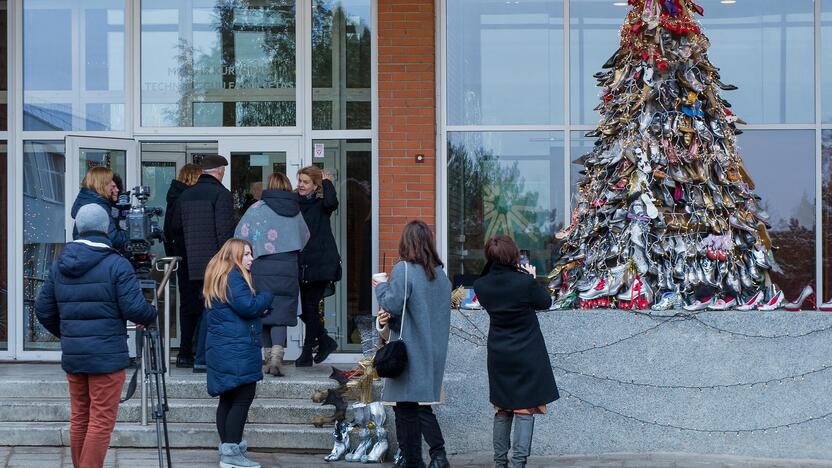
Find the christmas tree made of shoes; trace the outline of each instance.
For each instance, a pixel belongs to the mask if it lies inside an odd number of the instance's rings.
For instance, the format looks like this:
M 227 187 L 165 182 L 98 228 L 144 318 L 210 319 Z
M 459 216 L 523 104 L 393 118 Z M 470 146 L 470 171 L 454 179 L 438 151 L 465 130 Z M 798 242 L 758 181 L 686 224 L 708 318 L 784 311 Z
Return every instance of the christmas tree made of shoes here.
M 597 137 L 593 150 L 574 162 L 583 165 L 570 225 L 555 235 L 562 243 L 561 256 L 550 276 L 550 287 L 557 296 L 552 308 L 611 307 L 662 310 L 685 307 L 689 310 L 714 309 L 774 309 L 781 306 L 784 296 L 770 280 L 769 271 L 778 271 L 767 230 L 768 215 L 762 209 L 752 181 L 737 150 L 735 136 L 740 133 L 735 124 L 742 123 L 719 93 L 738 89 L 721 81 L 719 69 L 708 60 L 709 41 L 694 18 L 704 10 L 691 0 L 629 0 L 631 9 L 621 30 L 621 46 L 595 76 L 602 90 L 600 124 L 587 137 Z

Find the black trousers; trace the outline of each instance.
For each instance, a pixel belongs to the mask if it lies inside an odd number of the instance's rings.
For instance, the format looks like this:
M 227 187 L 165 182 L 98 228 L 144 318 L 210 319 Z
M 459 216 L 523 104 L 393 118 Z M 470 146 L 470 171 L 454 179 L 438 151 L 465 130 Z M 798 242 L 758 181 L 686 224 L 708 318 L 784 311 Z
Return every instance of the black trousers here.
M 421 449 L 423 436 L 429 446 L 431 459 L 445 450 L 445 442 L 439 425 L 430 405 L 420 405 L 414 402 L 397 402 L 394 408 L 397 437 L 408 467 L 420 466 L 422 459 Z
M 256 386 L 256 382 L 252 382 L 235 388 L 220 395 L 216 416 L 216 422 L 221 442 L 226 443 L 238 444 L 242 441 L 242 437 L 247 418 L 248 412 L 255 396 Z
M 301 306 L 302 311 L 301 318 L 305 325 L 305 333 L 304 346 L 312 347 L 318 345 L 318 338 L 327 334 L 327 331 L 321 322 L 320 311 L 320 302 L 327 286 L 329 282 L 311 282 L 300 284 Z
M 202 299 L 202 282 L 190 281 L 187 275 L 187 264 L 180 264 L 177 274 L 177 286 L 179 293 L 179 320 L 180 340 L 179 355 L 192 357 L 194 354 L 194 336 L 199 325 L 199 320 L 204 307 Z

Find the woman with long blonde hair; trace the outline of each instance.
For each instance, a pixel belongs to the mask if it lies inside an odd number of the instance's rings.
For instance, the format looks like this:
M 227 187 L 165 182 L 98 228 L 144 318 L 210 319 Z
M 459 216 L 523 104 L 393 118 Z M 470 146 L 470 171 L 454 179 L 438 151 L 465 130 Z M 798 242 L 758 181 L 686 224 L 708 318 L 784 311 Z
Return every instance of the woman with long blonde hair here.
M 119 191 L 113 179 L 113 173 L 109 168 L 102 166 L 97 166 L 89 169 L 81 184 L 80 190 L 71 210 L 71 215 L 74 220 L 80 208 L 88 204 L 95 204 L 101 206 L 110 217 L 110 223 L 106 234 L 112 243 L 112 247 L 117 250 L 122 250 L 128 238 L 126 231 L 118 229 L 117 223 L 112 217 L 112 209 L 111 200 L 118 195 Z M 79 236 L 78 229 L 73 227 L 73 239 L 77 240 Z
M 206 345 L 207 389 L 210 396 L 220 396 L 216 416 L 216 423 L 220 438 L 221 466 L 260 468 L 259 464 L 247 458 L 245 451 L 247 445 L 242 438 L 248 412 L 255 395 L 257 381 L 262 380 L 261 359 L 261 316 L 268 312 L 273 296 L 268 292 L 257 293 L 254 288 L 249 270 L 253 261 L 252 248 L 247 241 L 233 238 L 228 240 L 208 263 L 204 278 L 203 296 L 206 309 L 207 331 Z

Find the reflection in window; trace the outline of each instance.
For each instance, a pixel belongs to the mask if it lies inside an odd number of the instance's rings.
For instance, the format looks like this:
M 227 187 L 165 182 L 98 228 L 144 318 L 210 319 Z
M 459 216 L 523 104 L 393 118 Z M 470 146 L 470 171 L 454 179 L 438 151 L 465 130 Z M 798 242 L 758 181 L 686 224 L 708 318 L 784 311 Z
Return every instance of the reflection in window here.
M 556 124 L 563 122 L 563 0 L 534 0 L 519 2 L 507 2 L 503 0 L 449 0 L 447 6 L 447 92 L 449 125 L 480 124 Z
M 371 0 L 313 0 L 312 15 L 312 74 L 313 96 L 313 129 L 319 130 L 342 129 L 369 129 L 371 125 L 371 39 L 370 22 Z
M 483 247 L 488 237 L 504 234 L 512 236 L 520 248 L 530 250 L 532 262 L 542 276 L 548 273 L 557 254 L 553 236 L 562 225 L 562 209 L 564 205 L 563 134 L 559 132 L 504 132 L 475 133 L 449 133 L 448 150 L 448 273 L 455 284 L 470 284 L 471 278 L 479 274 L 485 264 Z
M 76 130 L 97 131 L 120 130 L 125 129 L 124 54 L 125 45 L 124 1 L 110 0 L 82 0 L 71 2 L 56 0 L 31 0 L 23 3 L 23 32 L 24 130 Z
M 24 146 L 23 159 L 24 165 L 23 196 L 23 250 L 24 350 L 56 350 L 60 348 L 58 340 L 44 329 L 36 320 L 34 308 L 35 300 L 48 275 L 49 269 L 62 250 L 65 240 L 65 206 L 64 193 L 65 151 L 63 142 L 25 141 Z
M 827 0 L 821 3 L 822 12 L 821 15 L 821 51 L 822 101 L 822 118 L 824 123 L 832 123 L 832 1 Z
M 600 88 L 597 87 L 597 80 L 592 77 L 616 50 L 620 41 L 619 35 L 628 7 L 615 6 L 608 0 L 583 0 L 570 2 L 570 74 L 571 118 L 573 124 L 596 124 L 599 120 L 599 113 L 593 109 L 599 102 Z
M 344 270 L 342 279 L 338 284 L 338 302 L 346 305 L 345 324 L 340 327 L 346 349 L 358 349 L 363 340 L 372 339 L 372 289 L 371 285 L 372 267 L 372 209 L 371 140 L 359 139 L 344 140 L 314 140 L 312 145 L 324 145 L 324 156 L 313 160 L 314 164 L 332 173 L 339 200 L 339 209 L 333 214 L 334 232 Z M 335 307 L 327 307 L 325 312 L 328 325 L 337 322 Z
M 772 273 L 772 280 L 782 288 L 789 300 L 796 298 L 804 286 L 815 282 L 815 228 L 815 173 L 815 131 L 748 131 L 738 137 L 739 153 L 756 186 L 756 193 L 762 198 L 760 205 L 772 216 L 768 222 L 771 226 L 769 232 L 774 246 L 779 248 L 773 255 L 783 270 L 783 274 Z
M 290 177 L 295 176 L 287 173 L 287 153 L 283 152 L 264 152 L 260 153 L 238 152 L 231 153 L 230 167 L 231 171 L 231 191 L 233 196 L 236 219 L 240 219 L 247 209 L 262 198 L 262 191 L 268 188 L 269 177 L 274 173 L 283 173 Z
M 709 55 L 712 63 L 721 69 L 722 82 L 739 85 L 738 91 L 724 93 L 723 97 L 729 100 L 740 115 L 750 123 L 809 123 L 815 120 L 814 93 L 814 2 L 810 0 L 767 0 L 741 1 L 731 4 L 723 4 L 716 0 L 701 2 L 706 12 L 701 21 L 711 44 Z
M 8 272 L 7 268 L 8 264 L 8 255 L 7 251 L 8 239 L 7 235 L 8 197 L 7 190 L 0 190 L 0 350 L 8 350 Z M 8 149 L 6 141 L 0 140 L 0 180 L 7 181 L 7 171 L 8 167 L 7 162 Z
M 822 134 L 822 210 L 823 276 L 823 280 L 822 297 L 817 298 L 820 301 L 824 301 L 829 299 L 832 294 L 832 177 L 832 130 L 824 130 Z
M 141 80 L 142 126 L 154 127 L 224 126 L 229 127 L 268 126 L 296 126 L 296 8 L 294 0 L 278 0 L 266 2 L 195 0 L 191 2 L 170 2 L 166 0 L 146 0 L 142 2 L 141 24 L 142 63 Z

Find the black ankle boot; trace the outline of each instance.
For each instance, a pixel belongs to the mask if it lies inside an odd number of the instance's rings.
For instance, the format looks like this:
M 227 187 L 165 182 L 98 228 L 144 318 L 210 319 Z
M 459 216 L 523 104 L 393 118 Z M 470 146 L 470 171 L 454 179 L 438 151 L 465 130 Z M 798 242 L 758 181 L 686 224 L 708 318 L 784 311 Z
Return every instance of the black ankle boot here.
M 450 464 L 444 451 L 438 453 L 431 457 L 431 460 L 428 468 L 450 468 Z
M 322 362 L 333 352 L 337 350 L 338 346 L 337 342 L 327 334 L 328 335 L 323 335 L 318 339 L 319 344 L 318 351 L 314 358 L 314 363 L 318 364 Z
M 295 367 L 310 367 L 313 365 L 312 346 L 304 346 L 302 349 L 302 353 L 295 362 Z

